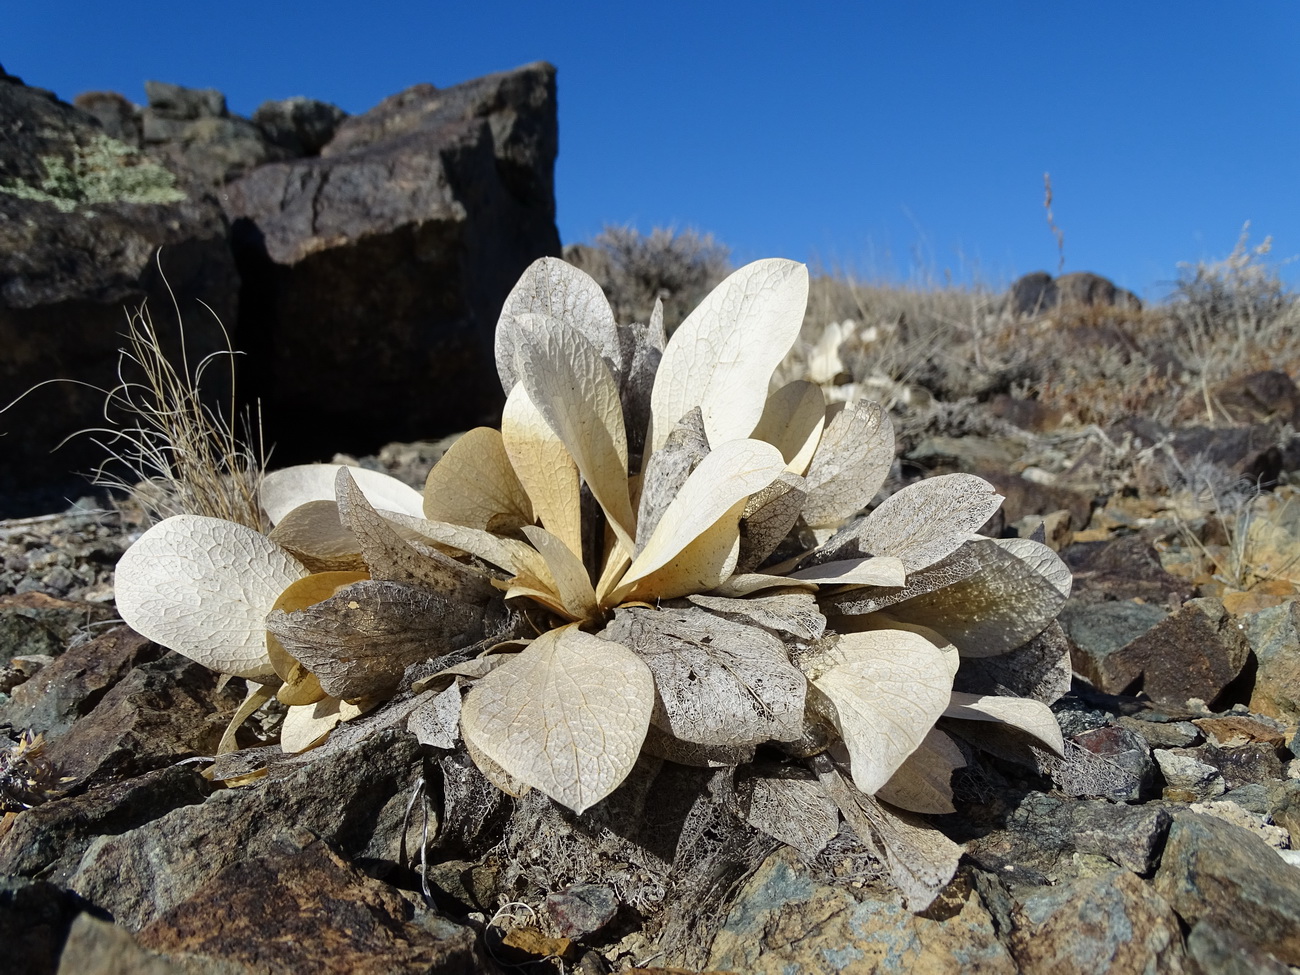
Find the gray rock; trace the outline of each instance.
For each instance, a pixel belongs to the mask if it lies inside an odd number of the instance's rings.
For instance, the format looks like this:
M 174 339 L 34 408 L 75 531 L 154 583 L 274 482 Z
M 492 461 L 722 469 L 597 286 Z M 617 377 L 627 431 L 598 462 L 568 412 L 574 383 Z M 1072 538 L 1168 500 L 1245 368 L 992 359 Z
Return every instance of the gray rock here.
M 341 122 L 348 117 L 346 112 L 332 104 L 304 97 L 296 97 L 283 100 L 264 102 L 253 114 L 252 119 L 270 142 L 296 157 L 319 155 L 323 147 L 330 142 Z
M 317 972 L 323 975 L 401 975 L 454 975 L 479 968 L 474 931 L 429 911 L 416 912 L 394 889 L 365 875 L 304 829 L 292 829 L 262 853 L 224 866 L 192 893 L 138 932 L 137 941 L 146 948 L 171 954 L 222 961 L 249 975 L 267 971 Z
M 72 100 L 75 106 L 98 120 L 105 134 L 131 147 L 140 148 L 143 143 L 143 134 L 139 107 L 117 92 L 94 91 L 79 94 Z
M 228 963 L 191 957 L 181 958 L 161 955 L 142 948 L 130 933 L 121 928 L 87 914 L 80 914 L 73 922 L 59 960 L 58 975 L 242 975 L 242 970 Z
M 1200 975 L 1289 975 L 1292 969 L 1235 932 L 1209 921 L 1201 921 L 1193 926 L 1187 937 L 1187 955 L 1192 971 Z
M 60 950 L 70 925 L 83 906 L 75 895 L 50 883 L 0 876 L 0 943 L 3 947 L 5 970 L 26 975 L 51 975 L 55 972 Z
M 1289 965 L 1300 964 L 1300 872 L 1283 861 L 1277 853 L 1247 831 L 1215 818 L 1181 811 L 1175 817 L 1154 883 L 1156 891 L 1192 926 L 1204 920 L 1233 933 Z
M 124 626 L 120 626 L 93 640 L 68 649 L 30 680 L 15 687 L 8 703 L 0 707 L 0 723 L 45 735 L 49 741 L 56 739 L 69 729 L 77 718 L 90 712 L 106 693 L 138 665 L 159 658 L 166 651 Z
M 85 850 L 97 836 L 123 833 L 155 819 L 180 806 L 201 803 L 213 788 L 192 765 L 163 768 L 123 782 L 112 782 L 71 797 L 53 800 L 25 811 L 0 839 L 0 875 L 42 876 L 62 884 L 77 866 Z
M 1257 663 L 1256 679 L 1249 702 L 1252 711 L 1280 719 L 1292 725 L 1300 723 L 1300 601 L 1290 600 L 1281 605 L 1245 615 L 1241 621 Z
M 560 251 L 554 220 L 553 167 L 557 144 L 554 68 L 538 64 L 439 91 L 425 84 L 393 96 L 369 112 L 345 120 L 319 158 L 266 165 L 227 187 L 227 212 L 235 224 L 234 243 L 245 279 L 244 333 L 259 337 L 249 378 L 262 403 L 267 440 L 279 443 L 279 462 L 327 457 L 337 450 L 366 451 L 387 441 L 428 438 L 483 422 L 503 402 L 492 351 L 494 329 L 505 296 L 531 261 Z
M 1227 789 L 1222 775 L 1216 767 L 1202 762 L 1191 751 L 1177 751 L 1170 749 L 1156 749 L 1153 753 L 1165 782 L 1164 799 L 1182 802 L 1191 802 L 1223 794 Z
M 1192 722 L 1184 720 L 1149 720 L 1143 714 L 1119 716 L 1117 723 L 1140 736 L 1153 748 L 1183 748 L 1194 744 L 1201 739 L 1201 732 Z
M 78 380 L 106 390 L 118 383 L 116 350 L 122 345 L 123 312 L 148 300 L 165 347 L 175 350 L 177 328 L 171 319 L 172 302 L 154 259 L 158 247 L 164 248 L 162 265 L 185 319 L 190 360 L 197 362 L 223 342 L 203 299 L 221 320 L 233 325 L 238 286 L 222 213 L 212 200 L 189 196 L 175 175 L 128 144 L 111 139 L 93 117 L 36 89 L 7 82 L 0 85 L 0 117 L 5 120 L 0 150 L 0 349 L 0 401 L 8 403 L 40 381 L 55 379 Z M 69 470 L 88 470 L 104 458 L 102 449 L 80 438 L 52 455 L 51 450 L 76 430 L 103 425 L 104 393 L 69 382 L 43 387 L 6 412 L 0 446 L 0 517 L 53 510 L 59 497 L 84 493 L 84 481 L 68 477 Z
M 544 903 L 545 910 L 560 937 L 583 939 L 597 933 L 613 919 L 619 907 L 619 901 L 613 889 L 604 884 L 574 884 L 548 895 Z
M 290 158 L 290 151 L 269 142 L 261 128 L 245 118 L 226 116 L 203 116 L 191 119 L 178 119 L 154 114 L 150 109 L 143 112 L 144 140 L 152 155 L 173 170 L 186 173 L 198 188 L 217 190 L 266 163 Z
M 1007 938 L 1021 972 L 1129 973 L 1134 972 L 1178 973 L 1184 971 L 1184 949 L 1179 920 L 1168 903 L 1132 873 L 1118 870 L 1058 887 L 1041 889 L 1024 898 L 1013 912 L 1015 926 Z
M 710 948 L 707 969 L 780 975 L 790 972 L 827 973 L 846 971 L 881 972 L 921 972 L 950 975 L 974 971 L 996 975 L 1015 973 L 1016 965 L 998 937 L 993 921 L 978 895 L 967 889 L 953 892 L 955 903 L 945 911 L 943 920 L 908 913 L 896 896 L 865 890 L 857 893 L 819 882 L 788 848 L 770 856 L 738 894 Z
M 418 772 L 418 743 L 404 732 L 379 732 L 357 747 L 293 768 L 290 773 L 239 789 L 218 792 L 200 805 L 182 806 L 142 826 L 117 835 L 102 836 L 91 843 L 69 885 L 95 905 L 111 912 L 118 922 L 134 932 L 188 898 L 226 866 L 266 853 L 283 832 L 299 826 L 337 845 L 345 855 L 358 855 L 372 840 L 378 815 L 395 795 L 409 796 Z
M 1104 650 L 1099 647 L 1088 653 L 1082 649 L 1073 657 L 1075 669 L 1098 689 L 1111 694 L 1135 693 L 1139 689 L 1158 704 L 1184 707 L 1191 698 L 1214 704 L 1241 672 L 1251 650 L 1239 625 L 1216 598 L 1190 600 L 1182 609 L 1118 649 Z
M 1077 654 L 1089 659 L 1102 657 L 1126 645 L 1168 617 L 1169 613 L 1158 605 L 1125 601 L 1090 604 L 1068 603 L 1062 610 L 1058 620 L 1074 644 Z
M 149 80 L 144 83 L 149 108 L 159 115 L 179 119 L 195 119 L 205 117 L 226 117 L 227 111 L 225 95 L 214 89 L 195 89 L 165 82 Z
M 1034 315 L 1052 311 L 1060 306 L 1073 307 L 1109 307 L 1138 310 L 1142 305 L 1140 299 L 1130 291 L 1119 288 L 1105 277 L 1089 272 L 1073 272 L 1054 279 L 1048 272 L 1039 271 L 1023 275 L 1013 283 L 1008 295 L 1009 304 L 1013 312 L 1023 315 Z
M 1071 742 L 1124 772 L 1122 791 L 1106 796 L 1117 801 L 1137 801 L 1158 795 L 1156 764 L 1146 743 L 1141 737 L 1118 725 L 1109 725 L 1071 737 Z

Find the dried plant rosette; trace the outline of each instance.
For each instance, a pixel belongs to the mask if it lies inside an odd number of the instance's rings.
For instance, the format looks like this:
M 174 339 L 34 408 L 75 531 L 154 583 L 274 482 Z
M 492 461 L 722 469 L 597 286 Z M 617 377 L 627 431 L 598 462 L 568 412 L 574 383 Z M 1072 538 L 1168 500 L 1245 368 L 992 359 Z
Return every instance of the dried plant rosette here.
M 975 535 L 1002 501 L 982 479 L 960 473 L 921 480 L 871 508 L 894 462 L 894 438 L 888 414 L 872 402 L 827 405 L 819 386 L 799 381 L 768 391 L 773 372 L 799 336 L 809 288 L 805 267 L 782 259 L 750 263 L 723 281 L 666 341 L 659 310 L 648 325 L 619 326 L 594 279 L 549 257 L 532 265 L 506 300 L 496 335 L 496 361 L 507 399 L 501 427 L 465 433 L 430 472 L 423 495 L 379 473 L 327 465 L 292 468 L 266 476 L 261 501 L 274 527 L 267 535 L 219 519 L 172 517 L 146 532 L 118 564 L 117 599 L 123 618 L 143 634 L 254 687 L 237 723 L 273 694 L 289 708 L 281 739 L 286 751 L 308 748 L 349 717 L 397 707 L 425 744 L 464 748 L 491 782 L 512 795 L 534 788 L 579 814 L 615 791 L 643 753 L 689 764 L 739 768 L 761 751 L 767 762 L 745 770 L 742 813 L 752 825 L 813 855 L 837 833 L 841 816 L 888 866 L 912 905 L 925 905 L 952 876 L 959 849 L 911 814 L 953 811 L 952 774 L 981 746 L 1004 756 L 1064 748 L 1050 705 L 1069 685 L 1068 655 L 1049 627 L 1070 592 L 1070 574 L 1048 547 L 1026 539 L 996 540 Z

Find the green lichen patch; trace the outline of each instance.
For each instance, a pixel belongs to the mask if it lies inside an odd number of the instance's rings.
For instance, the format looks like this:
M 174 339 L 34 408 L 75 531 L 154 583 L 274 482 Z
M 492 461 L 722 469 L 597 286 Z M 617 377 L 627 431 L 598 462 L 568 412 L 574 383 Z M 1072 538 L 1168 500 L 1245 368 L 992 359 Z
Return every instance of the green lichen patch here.
M 56 154 L 40 157 L 47 175 L 36 185 L 20 182 L 0 186 L 0 191 L 20 198 L 50 203 L 63 212 L 70 212 L 81 206 L 109 203 L 171 203 L 186 199 L 186 194 L 178 188 L 173 174 L 126 144 L 98 133 L 86 145 L 77 145 L 70 160 Z

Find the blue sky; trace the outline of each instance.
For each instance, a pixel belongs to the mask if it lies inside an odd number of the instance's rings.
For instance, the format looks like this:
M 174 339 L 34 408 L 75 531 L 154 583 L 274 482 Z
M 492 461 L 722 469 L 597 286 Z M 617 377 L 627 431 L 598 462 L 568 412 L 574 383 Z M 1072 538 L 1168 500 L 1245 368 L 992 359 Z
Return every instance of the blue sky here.
M 1278 260 L 1300 254 L 1300 7 L 1298 0 L 1052 3 L 870 2 L 805 5 L 769 2 L 605 3 L 257 2 L 150 4 L 129 0 L 7 4 L 0 61 L 8 71 L 69 99 L 85 89 L 116 90 L 141 102 L 145 78 L 223 90 L 233 111 L 247 115 L 264 100 L 307 94 L 357 113 L 417 81 L 443 86 L 540 59 L 559 68 L 560 155 L 557 167 L 558 221 L 565 243 L 589 239 L 606 224 L 695 227 L 730 245 L 737 261 L 782 255 L 891 280 L 976 280 L 995 287 L 1026 271 L 1057 268 L 1058 252 L 1043 209 L 1043 174 L 1050 171 L 1067 270 L 1093 270 L 1151 299 L 1165 293 L 1182 263 L 1225 256 L 1247 220 L 1255 243 L 1271 235 Z M 1300 260 L 1279 268 L 1292 287 L 1300 282 Z

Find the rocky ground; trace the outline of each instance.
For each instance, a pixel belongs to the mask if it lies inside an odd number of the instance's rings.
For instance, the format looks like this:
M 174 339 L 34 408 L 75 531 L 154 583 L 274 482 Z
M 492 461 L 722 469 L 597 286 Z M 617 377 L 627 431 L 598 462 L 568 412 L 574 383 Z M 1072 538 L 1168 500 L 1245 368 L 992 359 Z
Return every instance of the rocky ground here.
M 134 635 L 113 618 L 112 564 L 139 529 L 129 507 L 99 510 L 89 498 L 62 514 L 1 523 L 0 627 L 7 665 L 0 677 L 0 721 L 11 741 L 0 782 L 8 812 L 0 825 L 0 931 L 23 972 L 379 972 L 704 970 L 742 972 L 1286 972 L 1300 955 L 1300 765 L 1292 751 L 1300 711 L 1299 506 L 1285 470 L 1268 492 L 1215 496 L 1155 476 L 1154 467 L 1205 456 L 1136 451 L 1125 468 L 1099 452 L 1134 448 L 1098 442 L 1092 467 L 1085 434 L 1040 434 L 969 417 L 961 434 L 920 413 L 902 423 L 904 454 L 895 478 L 964 466 L 996 480 L 1007 502 L 989 531 L 1027 534 L 1040 527 L 1075 572 L 1075 592 L 1059 620 L 1077 670 L 1074 690 L 1056 706 L 1071 759 L 1038 775 L 1010 763 L 959 772 L 959 810 L 938 825 L 967 849 L 958 877 L 924 915 L 908 912 L 878 863 L 836 843 L 814 859 L 758 835 L 701 799 L 722 789 L 717 775 L 667 766 L 645 770 L 583 821 L 524 800 L 489 800 L 465 755 L 425 748 L 393 726 L 350 748 L 319 749 L 238 787 L 216 785 L 203 773 L 243 689 Z M 419 482 L 441 445 L 396 445 L 361 461 Z M 1239 466 L 1259 462 L 1238 429 Z M 1128 484 L 1101 484 L 1099 472 L 1125 470 Z M 274 735 L 274 714 L 257 733 Z

